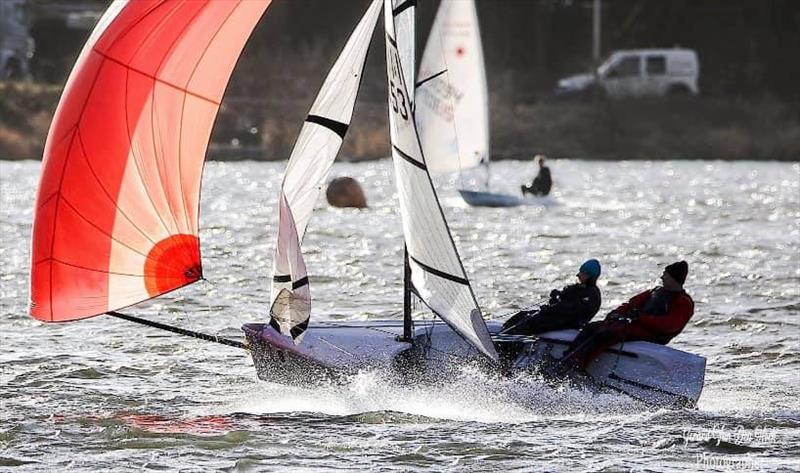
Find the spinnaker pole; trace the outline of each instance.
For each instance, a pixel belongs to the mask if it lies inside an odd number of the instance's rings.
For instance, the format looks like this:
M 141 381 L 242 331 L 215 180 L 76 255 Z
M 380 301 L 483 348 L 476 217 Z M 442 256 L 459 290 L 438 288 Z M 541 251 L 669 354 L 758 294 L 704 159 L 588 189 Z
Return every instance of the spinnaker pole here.
M 106 314 L 128 321 L 133 322 L 171 332 L 207 341 L 215 342 L 221 344 L 242 349 L 249 350 L 248 346 L 243 343 L 213 335 L 206 334 L 160 323 L 138 317 L 120 313 L 115 311 L 110 311 Z

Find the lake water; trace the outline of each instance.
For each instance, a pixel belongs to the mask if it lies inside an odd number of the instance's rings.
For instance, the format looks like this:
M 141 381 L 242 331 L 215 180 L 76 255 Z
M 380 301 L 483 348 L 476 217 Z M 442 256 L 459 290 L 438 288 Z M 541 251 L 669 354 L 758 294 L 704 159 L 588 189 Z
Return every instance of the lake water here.
M 344 386 L 312 389 L 288 387 L 257 380 L 250 360 L 243 351 L 157 331 L 105 316 L 68 324 L 42 324 L 26 316 L 32 209 L 40 162 L 0 162 L 1 198 L 0 457 L 0 471 L 81 471 L 118 470 L 244 471 L 344 469 L 382 471 L 509 471 L 799 471 L 800 460 L 800 164 L 765 162 L 596 162 L 553 160 L 554 194 L 545 204 L 506 209 L 468 208 L 455 193 L 458 176 L 440 178 L 442 203 L 479 302 L 487 315 L 498 316 L 537 302 L 553 288 L 570 283 L 580 262 L 593 256 L 603 263 L 601 316 L 637 292 L 655 284 L 664 264 L 685 258 L 691 267 L 686 287 L 697 303 L 694 318 L 672 345 L 708 358 L 706 385 L 697 409 L 671 411 L 647 407 L 621 395 L 594 395 L 575 389 L 547 387 L 534 378 L 523 382 L 497 381 L 466 370 L 459 381 L 444 387 L 389 386 L 380 372 L 362 372 Z M 242 323 L 265 320 L 282 163 L 208 163 L 205 172 L 201 215 L 205 281 L 127 311 L 155 320 L 236 338 Z M 305 245 L 316 319 L 360 320 L 400 316 L 402 301 L 402 236 L 390 161 L 335 165 L 331 176 L 350 175 L 362 182 L 371 207 L 363 211 L 334 209 L 321 202 L 311 222 Z M 507 161 L 492 166 L 494 189 L 514 193 L 534 172 L 533 164 Z

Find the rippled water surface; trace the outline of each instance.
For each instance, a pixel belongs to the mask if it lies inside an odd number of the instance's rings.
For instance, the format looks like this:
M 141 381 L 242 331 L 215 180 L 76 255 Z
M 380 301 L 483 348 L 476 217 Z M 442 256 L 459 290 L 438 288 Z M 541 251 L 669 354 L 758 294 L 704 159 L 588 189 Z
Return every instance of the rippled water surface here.
M 250 359 L 240 350 L 175 336 L 105 316 L 74 323 L 45 325 L 26 316 L 27 278 L 33 201 L 40 162 L 2 163 L 0 385 L 0 471 L 84 471 L 113 470 L 250 471 L 294 469 L 409 470 L 653 471 L 800 470 L 800 319 L 800 167 L 797 163 L 725 162 L 590 162 L 553 160 L 554 196 L 543 203 L 510 209 L 466 208 L 455 191 L 457 176 L 440 179 L 442 202 L 481 307 L 495 317 L 534 303 L 551 289 L 569 283 L 582 259 L 595 256 L 604 264 L 602 315 L 636 292 L 654 284 L 664 264 L 682 258 L 690 263 L 687 288 L 696 301 L 696 316 L 672 345 L 708 357 L 706 385 L 697 409 L 672 411 L 649 408 L 620 395 L 593 395 L 572 389 L 547 387 L 536 379 L 498 380 L 465 369 L 462 379 L 452 385 L 430 388 L 391 385 L 380 372 L 362 372 L 343 387 L 303 389 L 257 381 Z M 201 235 L 206 281 L 129 310 L 133 313 L 192 329 L 238 338 L 240 325 L 265 318 L 276 218 L 276 203 L 283 163 L 208 163 L 204 177 Z M 402 238 L 390 161 L 359 164 L 335 164 L 332 175 L 351 175 L 363 183 L 371 208 L 361 211 L 332 209 L 322 202 L 313 218 L 305 244 L 316 318 L 358 320 L 401 316 Z M 514 193 L 533 171 L 531 163 L 498 162 L 492 172 L 494 188 Z

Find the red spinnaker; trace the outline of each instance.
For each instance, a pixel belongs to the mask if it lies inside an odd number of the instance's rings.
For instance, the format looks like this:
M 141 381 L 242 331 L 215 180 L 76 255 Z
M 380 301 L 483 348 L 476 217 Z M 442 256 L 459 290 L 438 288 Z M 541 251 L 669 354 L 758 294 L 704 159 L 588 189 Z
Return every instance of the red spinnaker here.
M 228 80 L 246 41 L 271 0 L 139 0 L 114 3 L 102 18 L 84 48 L 70 76 L 52 122 L 46 144 L 34 218 L 31 278 L 31 316 L 52 323 L 86 318 L 131 305 L 191 283 L 202 277 L 198 231 L 198 203 L 203 163 L 213 123 Z

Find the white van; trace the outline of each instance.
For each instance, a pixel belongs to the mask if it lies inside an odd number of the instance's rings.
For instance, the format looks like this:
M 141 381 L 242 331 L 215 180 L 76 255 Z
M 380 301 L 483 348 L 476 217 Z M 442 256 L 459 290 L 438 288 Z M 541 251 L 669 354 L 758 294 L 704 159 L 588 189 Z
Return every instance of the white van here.
M 699 64 L 696 52 L 689 49 L 676 48 L 672 49 L 656 49 L 622 50 L 614 52 L 597 70 L 595 74 L 581 74 L 562 79 L 558 83 L 556 94 L 561 96 L 585 94 L 591 92 L 599 92 L 607 96 L 616 98 L 625 97 L 681 95 L 698 95 Z

